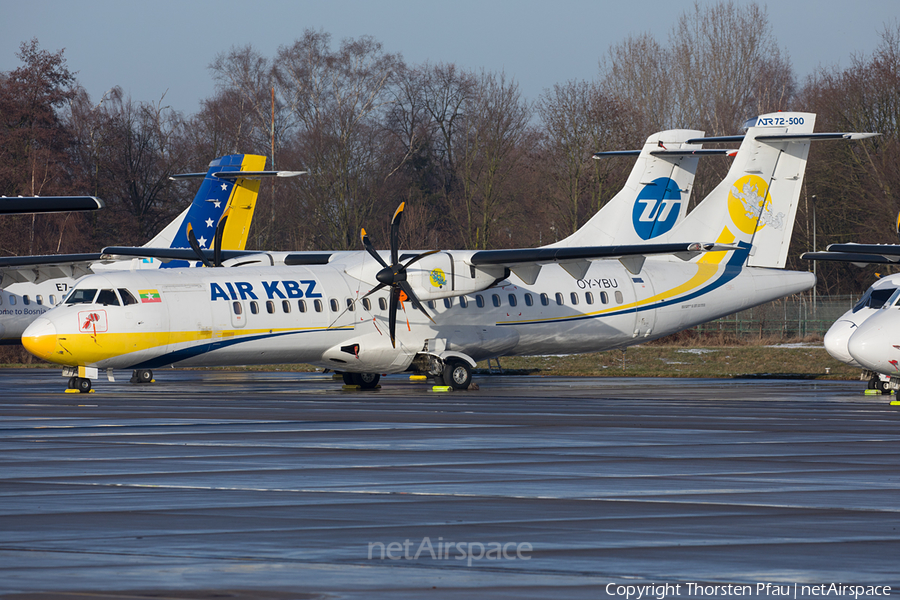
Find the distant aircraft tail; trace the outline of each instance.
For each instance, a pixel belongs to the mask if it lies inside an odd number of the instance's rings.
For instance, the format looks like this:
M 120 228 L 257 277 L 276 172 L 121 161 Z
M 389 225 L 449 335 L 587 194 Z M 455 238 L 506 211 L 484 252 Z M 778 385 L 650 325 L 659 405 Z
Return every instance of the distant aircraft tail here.
M 263 171 L 266 159 L 263 155 L 236 154 L 222 157 L 211 162 L 207 172 L 176 175 L 175 179 L 202 178 L 202 183 L 191 205 L 149 242 L 144 246 L 156 248 L 188 248 L 187 227 L 190 222 L 201 247 L 210 247 L 219 221 L 226 208 L 231 208 L 223 233 L 222 248 L 230 250 L 245 250 L 260 185 L 260 176 L 269 175 Z M 159 264 L 163 268 L 181 267 L 189 265 L 186 261 L 173 261 Z M 154 259 L 143 259 L 148 263 Z
M 568 247 L 636 244 L 662 236 L 674 227 L 685 217 L 699 157 L 705 153 L 724 153 L 725 151 L 704 151 L 698 143 L 687 143 L 691 139 L 702 138 L 704 132 L 693 130 L 670 130 L 653 134 L 649 137 L 640 151 L 608 152 L 597 153 L 595 157 L 638 154 L 637 160 L 623 188 L 584 225 L 573 234 L 549 247 Z

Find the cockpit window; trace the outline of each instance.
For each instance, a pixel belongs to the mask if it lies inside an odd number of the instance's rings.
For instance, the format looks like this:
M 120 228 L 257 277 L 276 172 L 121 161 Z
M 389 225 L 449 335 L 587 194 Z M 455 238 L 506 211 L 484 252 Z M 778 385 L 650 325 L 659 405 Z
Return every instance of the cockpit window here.
M 126 289 L 122 288 L 119 288 L 118 291 L 121 297 L 123 305 L 128 305 L 137 304 L 137 302 L 133 295 Z
M 92 304 L 98 291 L 97 289 L 89 289 L 84 288 L 73 290 L 66 300 L 66 305 L 79 304 Z
M 900 288 L 893 290 L 888 290 L 892 292 L 885 302 L 884 300 L 879 308 L 886 309 L 891 307 L 895 305 L 897 301 L 900 296 Z M 875 292 L 873 290 L 872 295 L 874 296 Z
M 96 303 L 98 304 L 119 306 L 120 304 L 117 296 L 113 290 L 109 289 L 102 289 L 97 296 Z
M 894 297 L 900 289 L 896 288 L 881 288 L 867 291 L 860 300 L 853 308 L 854 314 L 863 308 L 879 309 L 886 305 L 891 307 L 896 299 Z

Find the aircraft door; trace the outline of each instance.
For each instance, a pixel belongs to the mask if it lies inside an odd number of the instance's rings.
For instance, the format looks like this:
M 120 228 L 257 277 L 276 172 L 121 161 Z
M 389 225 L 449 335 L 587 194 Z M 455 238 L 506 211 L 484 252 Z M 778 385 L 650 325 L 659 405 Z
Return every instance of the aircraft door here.
M 655 295 L 652 283 L 647 273 L 630 276 L 635 299 L 635 318 L 633 336 L 635 338 L 649 337 L 652 335 L 656 319 L 656 309 L 653 304 L 646 301 Z
M 234 328 L 242 328 L 245 326 L 247 319 L 247 309 L 246 302 L 239 300 L 233 300 L 230 307 L 231 319 L 231 323 Z

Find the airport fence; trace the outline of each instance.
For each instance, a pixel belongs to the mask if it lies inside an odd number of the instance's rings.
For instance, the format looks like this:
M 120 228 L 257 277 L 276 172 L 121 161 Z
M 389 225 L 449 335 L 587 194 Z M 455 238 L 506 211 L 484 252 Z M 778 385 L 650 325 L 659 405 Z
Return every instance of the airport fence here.
M 860 297 L 851 295 L 818 296 L 814 297 L 810 294 L 801 294 L 764 304 L 696 327 L 692 330 L 703 335 L 732 335 L 742 337 L 776 338 L 789 339 L 824 335 L 835 321 L 858 301 Z

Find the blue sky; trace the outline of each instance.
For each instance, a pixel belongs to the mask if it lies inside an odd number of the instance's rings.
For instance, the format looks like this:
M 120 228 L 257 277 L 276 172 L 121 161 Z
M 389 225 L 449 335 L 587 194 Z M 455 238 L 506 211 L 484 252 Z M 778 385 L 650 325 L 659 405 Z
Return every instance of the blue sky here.
M 279 46 L 292 44 L 308 27 L 330 33 L 336 44 L 341 38 L 371 35 L 383 44 L 386 51 L 400 53 L 409 64 L 451 62 L 470 70 L 504 71 L 518 81 L 524 96 L 533 100 L 553 84 L 575 79 L 593 79 L 598 73 L 598 61 L 611 46 L 631 35 L 650 31 L 663 44 L 680 13 L 693 8 L 693 2 L 674 0 L 553 0 L 454 0 L 450 2 L 398 0 L 360 1 L 322 0 L 314 1 L 154 0 L 141 2 L 121 0 L 34 0 L 5 3 L 0 30 L 0 72 L 20 66 L 16 56 L 20 43 L 36 37 L 43 49 L 54 51 L 64 48 L 69 67 L 96 101 L 110 87 L 120 85 L 133 100 L 156 102 L 166 93 L 165 103 L 188 114 L 195 113 L 201 100 L 214 94 L 214 84 L 207 67 L 216 55 L 234 46 L 252 45 L 265 56 L 273 57 Z M 787 0 L 765 4 L 778 45 L 786 50 L 801 81 L 819 65 L 849 67 L 851 55 L 872 53 L 885 23 L 895 23 L 900 16 L 899 0 Z

